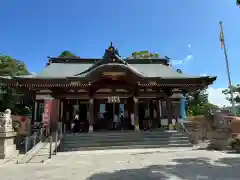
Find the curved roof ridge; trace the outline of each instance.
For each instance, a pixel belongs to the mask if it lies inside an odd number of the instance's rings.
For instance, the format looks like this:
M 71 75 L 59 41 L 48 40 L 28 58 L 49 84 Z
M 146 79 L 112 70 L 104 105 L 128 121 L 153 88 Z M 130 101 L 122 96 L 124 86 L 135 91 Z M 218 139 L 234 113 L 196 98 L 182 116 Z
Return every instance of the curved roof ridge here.
M 128 63 L 128 67 L 134 71 L 139 73 L 140 74 L 144 75 L 145 77 L 146 75 L 146 74 L 142 72 L 140 72 L 135 68 L 129 64 Z
M 82 72 L 79 73 L 74 75 L 75 76 L 81 75 L 87 73 L 92 70 L 98 67 L 102 61 L 104 59 L 100 59 L 102 60 L 98 61 L 92 65 L 87 69 Z
M 103 64 L 93 69 L 91 69 L 91 70 L 84 73 L 80 73 L 73 76 L 77 76 L 81 75 L 86 74 L 85 77 L 88 73 L 89 74 L 94 71 L 105 66 L 118 66 L 130 69 L 132 72 L 140 76 L 144 76 L 146 75 L 142 73 L 137 71 L 136 69 L 131 66 L 127 64 L 113 63 L 109 63 L 107 64 Z
M 89 71 L 93 71 L 92 70 L 97 68 L 98 67 L 102 65 L 111 64 L 109 63 L 103 64 L 105 63 L 101 64 L 104 60 L 107 60 L 103 58 L 99 61 L 98 61 L 91 66 L 87 69 L 82 72 L 79 73 L 74 75 L 75 76 L 82 75 L 89 72 Z M 115 55 L 118 60 L 119 60 L 125 65 L 129 66 L 129 64 L 124 60 L 120 57 L 116 55 Z M 119 63 L 112 63 L 115 64 L 121 64 Z

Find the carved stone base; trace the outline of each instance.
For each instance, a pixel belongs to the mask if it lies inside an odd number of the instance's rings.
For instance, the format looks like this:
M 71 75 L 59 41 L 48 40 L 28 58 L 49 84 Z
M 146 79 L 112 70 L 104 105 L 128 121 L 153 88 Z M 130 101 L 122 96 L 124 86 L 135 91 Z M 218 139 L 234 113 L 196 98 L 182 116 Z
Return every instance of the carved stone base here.
M 14 143 L 14 139 L 16 136 L 16 132 L 10 127 L 0 127 L 0 159 L 4 159 L 13 157 L 17 156 L 19 152 L 16 149 L 16 145 Z
M 225 131 L 216 130 L 216 131 L 211 132 L 209 133 L 211 137 L 209 148 L 212 149 L 223 150 L 221 149 L 227 148 L 225 147 L 229 145 L 229 140 L 231 136 L 231 132 Z
M 91 133 L 95 130 L 93 130 L 93 125 L 89 125 L 89 128 L 88 132 Z

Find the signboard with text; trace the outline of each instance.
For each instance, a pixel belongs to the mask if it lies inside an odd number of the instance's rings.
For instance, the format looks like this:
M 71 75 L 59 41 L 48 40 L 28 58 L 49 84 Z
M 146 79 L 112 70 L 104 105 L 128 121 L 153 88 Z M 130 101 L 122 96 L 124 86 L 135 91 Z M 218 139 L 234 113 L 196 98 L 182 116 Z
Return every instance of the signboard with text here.
M 43 120 L 43 124 L 45 127 L 50 125 L 50 121 L 52 108 L 52 100 L 44 100 L 44 109 Z

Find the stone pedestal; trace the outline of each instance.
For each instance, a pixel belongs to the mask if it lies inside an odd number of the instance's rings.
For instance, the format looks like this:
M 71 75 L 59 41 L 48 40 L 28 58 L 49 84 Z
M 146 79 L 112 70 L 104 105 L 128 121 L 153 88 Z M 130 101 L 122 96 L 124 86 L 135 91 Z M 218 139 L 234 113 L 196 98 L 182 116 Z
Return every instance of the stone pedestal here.
M 14 143 L 14 139 L 16 136 L 16 131 L 15 133 L 12 127 L 0 127 L 0 159 L 4 159 L 14 157 L 18 155 L 18 150 L 16 150 L 16 145 Z
M 211 138 L 209 148 L 212 149 L 223 150 L 228 144 L 229 146 L 229 140 L 231 137 L 231 132 L 223 129 L 216 129 L 215 131 L 211 132 L 210 133 Z

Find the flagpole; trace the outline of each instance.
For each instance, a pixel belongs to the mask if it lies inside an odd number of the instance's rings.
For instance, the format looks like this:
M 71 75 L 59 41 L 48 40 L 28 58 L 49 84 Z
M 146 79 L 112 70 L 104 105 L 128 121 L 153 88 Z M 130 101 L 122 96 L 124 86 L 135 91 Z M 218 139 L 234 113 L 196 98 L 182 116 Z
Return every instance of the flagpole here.
M 232 83 L 230 73 L 229 63 L 227 54 L 227 50 L 226 49 L 224 35 L 223 30 L 222 21 L 219 22 L 220 26 L 220 33 L 222 33 L 222 38 L 221 42 L 223 46 L 225 59 L 227 72 L 228 76 L 229 87 L 230 91 L 231 100 L 232 108 L 232 113 L 235 115 L 236 114 L 235 109 L 235 103 L 233 95 Z

